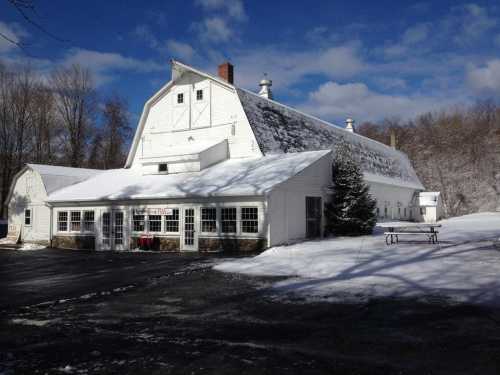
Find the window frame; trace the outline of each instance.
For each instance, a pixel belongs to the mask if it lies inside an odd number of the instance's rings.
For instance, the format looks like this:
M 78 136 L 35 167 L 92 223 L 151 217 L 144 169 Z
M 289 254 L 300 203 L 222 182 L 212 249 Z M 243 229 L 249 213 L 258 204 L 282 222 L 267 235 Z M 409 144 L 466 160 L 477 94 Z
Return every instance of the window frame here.
M 162 215 L 155 214 L 153 215 L 148 214 L 147 217 L 147 232 L 150 233 L 162 233 L 163 231 L 162 225 L 163 223 L 163 219 Z M 156 224 L 160 223 L 159 224 L 159 230 L 156 230 L 157 228 L 154 230 L 151 229 L 152 225 L 150 224 L 153 222 Z M 151 217 L 155 217 L 154 221 L 153 219 L 152 221 Z
M 24 211 L 24 226 L 32 226 L 33 217 L 32 214 L 32 209 L 30 208 L 26 208 Z M 29 222 L 27 225 L 26 221 L 28 218 Z M 27 217 L 26 214 L 28 211 L 29 215 Z
M 133 233 L 146 233 L 147 231 L 147 215 L 144 213 L 137 214 L 133 212 L 132 211 L 131 219 L 132 223 L 131 228 Z M 136 222 L 142 222 L 142 230 L 136 230 Z M 142 217 L 142 219 L 137 220 L 136 217 Z
M 57 232 L 69 232 L 69 211 L 58 211 L 57 222 Z M 65 214 L 65 219 L 63 222 L 61 219 L 61 215 L 64 214 Z M 65 224 L 65 229 L 63 230 L 61 230 L 61 225 L 62 223 Z
M 238 234 L 238 211 L 237 207 L 233 206 L 230 206 L 226 207 L 221 207 L 220 212 L 220 233 L 224 235 L 234 235 Z M 229 220 L 225 220 L 224 217 L 225 216 L 224 211 L 228 211 L 229 210 L 234 210 L 234 219 Z M 226 231 L 224 230 L 224 226 L 225 222 L 233 222 L 234 220 L 234 231 Z
M 241 234 L 249 235 L 254 235 L 259 233 L 260 227 L 259 212 L 259 208 L 256 206 L 242 206 L 240 209 L 240 228 Z M 245 228 L 244 222 L 255 222 L 256 224 L 256 230 L 254 231 L 246 231 Z M 244 220 L 244 210 L 255 210 L 255 217 L 254 219 L 246 218 Z
M 158 173 L 163 174 L 167 174 L 169 173 L 168 168 L 168 163 L 159 163 L 158 166 Z M 163 165 L 165 168 L 165 170 L 162 170 Z
M 181 105 L 184 104 L 184 93 L 177 93 L 176 102 L 177 105 Z
M 206 207 L 200 207 L 200 231 L 202 234 L 211 235 L 216 235 L 219 231 L 219 216 L 218 212 L 217 207 L 204 206 Z M 204 223 L 208 223 L 206 222 L 214 222 L 215 224 L 215 230 L 213 231 L 204 231 Z M 215 217 L 214 219 L 210 218 L 204 218 L 203 215 L 204 210 L 214 210 L 215 212 Z
M 84 233 L 95 233 L 95 211 L 93 210 L 84 210 L 82 211 L 81 220 L 81 231 Z M 87 219 L 87 214 L 91 214 L 91 220 Z M 92 228 L 93 229 L 88 229 L 87 227 L 91 222 Z
M 204 99 L 204 90 L 202 89 L 197 89 L 196 92 L 196 101 L 203 101 Z
M 76 233 L 80 233 L 82 230 L 82 212 L 77 210 L 73 210 L 75 211 L 70 211 L 69 220 L 69 232 Z M 73 227 L 73 225 L 74 223 L 78 223 L 79 228 L 78 230 L 74 230 Z M 78 214 L 79 219 L 78 220 L 74 220 L 73 218 L 73 214 Z
M 179 208 L 171 208 L 172 210 L 172 215 L 163 215 L 162 219 L 164 227 L 164 233 L 171 234 L 179 234 L 180 230 L 180 212 Z M 177 227 L 177 231 L 172 231 L 168 230 L 169 228 L 169 223 L 172 223 L 170 222 L 175 222 Z M 169 217 L 173 217 L 173 219 L 171 218 Z

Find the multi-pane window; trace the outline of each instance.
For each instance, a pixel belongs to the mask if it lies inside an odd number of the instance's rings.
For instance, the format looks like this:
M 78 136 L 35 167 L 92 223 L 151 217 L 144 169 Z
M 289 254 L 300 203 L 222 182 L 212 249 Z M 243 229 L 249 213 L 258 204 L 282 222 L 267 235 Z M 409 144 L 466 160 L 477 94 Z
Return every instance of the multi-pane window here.
M 201 231 L 207 233 L 211 232 L 212 233 L 217 231 L 216 220 L 217 220 L 216 209 L 217 208 L 202 208 L 201 211 Z
M 94 232 L 94 221 L 95 223 L 94 216 L 94 211 L 84 211 L 83 214 L 83 231 L 86 232 Z
M 68 229 L 68 212 L 66 211 L 60 211 L 62 212 L 58 212 L 58 231 L 63 232 L 67 231 Z
M 150 232 L 161 232 L 161 223 L 162 219 L 161 215 L 148 215 L 148 227 Z
M 25 224 L 26 226 L 30 226 L 31 224 L 31 211 L 30 209 L 26 209 L 24 213 Z
M 203 100 L 203 90 L 197 90 L 196 93 L 196 99 L 200 101 Z
M 222 233 L 236 233 L 236 220 L 237 216 L 236 212 L 236 208 L 222 208 L 221 211 L 221 229 Z
M 387 217 L 388 215 L 388 208 L 386 207 L 384 207 L 384 217 Z
M 179 93 L 178 95 L 177 93 L 177 102 L 178 104 L 182 104 L 184 101 L 184 97 L 183 93 Z
M 71 214 L 70 227 L 70 231 L 76 232 L 80 232 L 81 228 L 81 212 L 79 211 L 72 211 Z
M 133 217 L 133 231 L 138 232 L 143 232 L 145 229 L 145 215 L 141 214 L 134 214 Z
M 376 214 L 378 218 L 380 215 L 380 210 L 378 206 L 376 209 Z
M 241 207 L 241 229 L 242 233 L 258 233 L 258 207 Z
M 173 232 L 178 233 L 179 231 L 179 210 L 177 209 L 172 209 L 172 214 L 170 215 L 165 215 L 165 232 Z

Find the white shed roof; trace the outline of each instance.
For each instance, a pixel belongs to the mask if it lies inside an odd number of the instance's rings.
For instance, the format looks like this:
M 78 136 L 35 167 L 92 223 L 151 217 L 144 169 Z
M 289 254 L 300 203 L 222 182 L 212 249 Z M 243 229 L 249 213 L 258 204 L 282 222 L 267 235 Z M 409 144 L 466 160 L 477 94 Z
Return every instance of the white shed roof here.
M 419 206 L 429 206 L 434 207 L 438 205 L 439 195 L 440 197 L 440 192 L 420 192 L 419 195 Z
M 198 172 L 163 175 L 143 175 L 140 170 L 132 169 L 118 169 L 105 171 L 83 182 L 55 192 L 49 196 L 48 202 L 93 201 L 106 200 L 141 199 L 159 199 L 193 197 L 228 196 L 248 196 L 263 195 L 269 192 L 276 186 L 294 176 L 318 160 L 331 152 L 330 150 L 273 155 L 262 157 L 238 159 L 230 159 Z
M 53 192 L 60 189 L 83 181 L 98 174 L 103 172 L 103 170 L 76 168 L 57 166 L 37 164 L 27 164 L 28 167 L 40 174 L 47 193 L 49 195 Z

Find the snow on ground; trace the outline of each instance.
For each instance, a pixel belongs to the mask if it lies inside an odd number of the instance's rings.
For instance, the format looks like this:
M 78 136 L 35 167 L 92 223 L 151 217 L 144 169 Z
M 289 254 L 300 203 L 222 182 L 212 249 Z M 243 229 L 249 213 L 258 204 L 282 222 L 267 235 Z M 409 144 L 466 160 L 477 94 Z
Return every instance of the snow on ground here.
M 374 297 L 448 297 L 456 301 L 473 303 L 500 304 L 500 252 L 493 244 L 500 234 L 500 213 L 480 213 L 442 221 L 439 236 L 440 244 L 435 245 L 427 244 L 425 236 L 407 237 L 397 245 L 386 246 L 383 234 L 380 229 L 376 235 L 351 238 L 336 238 L 298 243 L 294 245 L 271 248 L 256 257 L 226 261 L 215 266 L 215 270 L 265 276 L 292 276 L 283 281 L 276 282 L 273 287 L 279 292 L 297 294 L 302 297 L 335 300 L 364 300 Z
M 41 250 L 46 248 L 47 247 L 43 245 L 28 243 L 26 243 L 22 245 L 23 246 L 17 249 L 23 251 Z

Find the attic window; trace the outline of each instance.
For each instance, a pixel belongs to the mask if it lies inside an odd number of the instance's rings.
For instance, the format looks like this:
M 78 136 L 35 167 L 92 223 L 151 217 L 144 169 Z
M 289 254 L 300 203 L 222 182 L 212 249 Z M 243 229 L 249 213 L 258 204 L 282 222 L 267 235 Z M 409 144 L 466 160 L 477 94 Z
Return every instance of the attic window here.
M 197 90 L 196 93 L 196 99 L 199 101 L 203 100 L 203 90 Z
M 177 102 L 178 104 L 182 104 L 184 101 L 184 97 L 183 93 L 179 93 L 178 95 L 177 93 Z
M 167 163 L 163 163 L 158 165 L 158 172 L 161 173 L 168 173 L 168 165 Z

